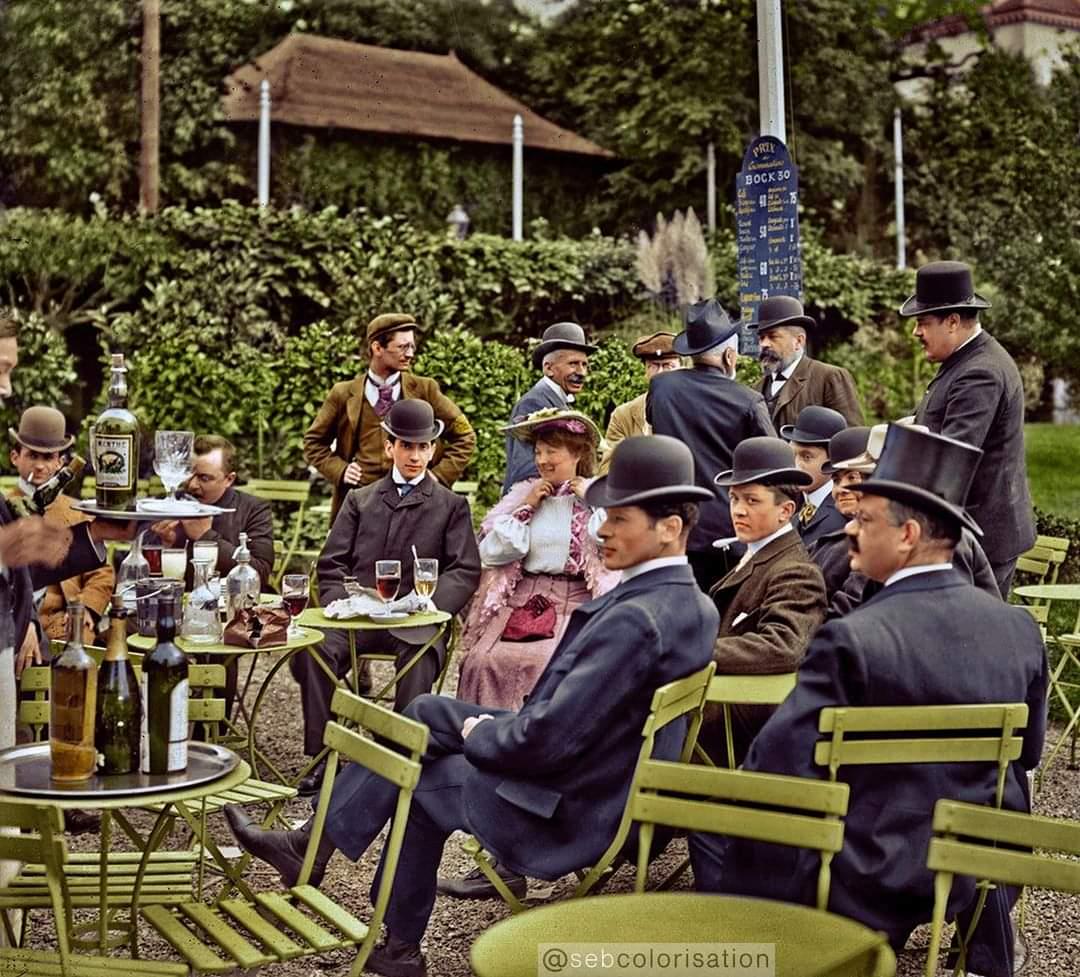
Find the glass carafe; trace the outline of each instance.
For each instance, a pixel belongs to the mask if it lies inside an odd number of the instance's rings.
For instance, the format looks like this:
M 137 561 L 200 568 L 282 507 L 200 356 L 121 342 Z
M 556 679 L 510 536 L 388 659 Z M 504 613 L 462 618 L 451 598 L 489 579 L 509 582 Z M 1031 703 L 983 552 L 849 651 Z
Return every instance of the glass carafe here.
M 246 533 L 240 533 L 239 544 L 233 555 L 236 564 L 229 572 L 224 583 L 226 598 L 226 620 L 231 622 L 242 609 L 255 607 L 259 605 L 261 581 L 259 574 L 251 565 Z
M 218 607 L 218 596 L 211 587 L 212 562 L 204 561 L 193 562 L 194 574 L 193 585 L 183 617 L 182 635 L 188 642 L 205 644 L 220 643 L 222 636 L 221 622 Z
M 142 552 L 143 533 L 139 532 L 133 540 L 129 552 L 122 562 L 117 573 L 116 591 L 122 598 L 124 609 L 128 615 L 135 615 L 137 611 L 137 585 L 142 581 L 150 580 L 150 566 Z

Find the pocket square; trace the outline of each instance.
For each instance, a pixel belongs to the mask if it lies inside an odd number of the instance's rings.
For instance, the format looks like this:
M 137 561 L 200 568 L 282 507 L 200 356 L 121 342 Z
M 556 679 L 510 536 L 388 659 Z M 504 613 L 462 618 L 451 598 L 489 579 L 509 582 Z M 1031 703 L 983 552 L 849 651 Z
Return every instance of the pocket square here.
M 737 626 L 749 617 L 748 613 L 744 612 L 740 612 L 732 622 L 732 627 Z

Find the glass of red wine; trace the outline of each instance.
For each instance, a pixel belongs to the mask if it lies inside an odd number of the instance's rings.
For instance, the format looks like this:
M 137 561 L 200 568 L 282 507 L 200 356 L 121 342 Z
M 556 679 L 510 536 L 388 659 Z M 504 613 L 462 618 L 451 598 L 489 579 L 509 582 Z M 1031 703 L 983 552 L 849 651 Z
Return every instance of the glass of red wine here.
M 375 572 L 376 590 L 384 606 L 381 616 L 390 616 L 389 605 L 397 596 L 400 585 L 402 572 L 400 560 L 380 560 L 375 562 Z
M 288 630 L 288 638 L 299 638 L 300 630 L 295 624 L 295 620 L 307 607 L 310 597 L 310 583 L 308 574 L 286 574 L 282 579 L 282 596 L 284 605 L 290 616 L 290 622 Z

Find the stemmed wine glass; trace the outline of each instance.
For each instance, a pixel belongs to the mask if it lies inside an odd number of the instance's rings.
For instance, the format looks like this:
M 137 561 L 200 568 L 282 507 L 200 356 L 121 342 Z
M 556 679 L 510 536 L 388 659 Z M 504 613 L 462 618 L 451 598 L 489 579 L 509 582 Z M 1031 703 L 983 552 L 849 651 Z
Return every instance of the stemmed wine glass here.
M 397 560 L 380 560 L 375 562 L 375 570 L 376 590 L 384 606 L 380 616 L 390 616 L 389 605 L 396 597 L 401 583 L 401 562 Z
M 425 599 L 426 603 L 425 610 L 430 611 L 435 610 L 432 598 L 437 585 L 439 566 L 438 560 L 434 558 L 417 558 L 414 562 L 414 587 L 416 594 Z
M 287 634 L 287 638 L 296 638 L 300 636 L 300 630 L 295 624 L 295 620 L 307 606 L 310 598 L 310 583 L 308 574 L 286 574 L 282 579 L 282 596 L 284 605 L 290 616 L 290 622 Z
M 154 469 L 163 482 L 167 497 L 175 497 L 178 489 L 193 473 L 194 458 L 193 453 L 194 433 L 190 431 L 178 431 L 160 430 L 155 432 L 155 446 Z

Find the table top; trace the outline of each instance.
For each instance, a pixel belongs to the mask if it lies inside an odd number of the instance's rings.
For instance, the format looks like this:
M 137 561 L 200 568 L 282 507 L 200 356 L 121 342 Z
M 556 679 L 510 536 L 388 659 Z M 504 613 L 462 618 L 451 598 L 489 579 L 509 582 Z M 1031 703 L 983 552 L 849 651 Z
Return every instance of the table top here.
M 238 786 L 251 777 L 251 767 L 233 751 L 216 744 L 189 742 L 189 765 L 184 771 L 165 775 L 134 774 L 111 777 L 93 776 L 87 781 L 69 785 L 53 785 L 49 779 L 50 759 L 48 742 L 10 748 L 0 752 L 0 796 L 5 802 L 33 805 L 47 804 L 59 808 L 114 809 L 176 801 L 190 801 Z
M 401 617 L 376 618 L 366 617 L 343 619 L 326 618 L 322 608 L 308 608 L 296 618 L 297 623 L 303 626 L 324 630 L 328 629 L 351 630 L 383 630 L 422 627 L 443 624 L 451 619 L 449 612 L 439 611 L 414 613 Z
M 670 952 L 690 944 L 711 944 L 702 950 L 719 953 L 732 943 L 775 945 L 775 977 L 812 977 L 823 974 L 886 977 L 895 973 L 895 959 L 883 936 L 852 920 L 804 906 L 767 900 L 710 894 L 654 893 L 592 896 L 538 907 L 502 921 L 482 934 L 470 950 L 473 972 L 481 977 L 553 977 L 560 971 L 580 973 L 567 964 L 566 951 L 618 950 Z M 879 966 L 873 970 L 867 964 L 877 953 Z M 551 945 L 540 955 L 539 946 Z M 747 974 L 760 971 L 747 967 Z
M 251 648 L 219 643 L 198 643 L 178 636 L 175 643 L 187 654 L 205 654 L 223 656 L 233 656 L 254 653 L 264 653 L 305 648 L 321 643 L 325 636 L 319 631 L 308 628 L 301 627 L 299 636 L 289 639 L 286 643 L 258 648 Z M 144 653 L 150 650 L 156 645 L 156 638 L 142 635 L 129 635 L 127 640 L 130 648 Z
M 1080 584 L 1038 584 L 1018 587 L 1013 590 L 1019 596 L 1027 599 L 1042 600 L 1055 600 L 1080 602 Z

